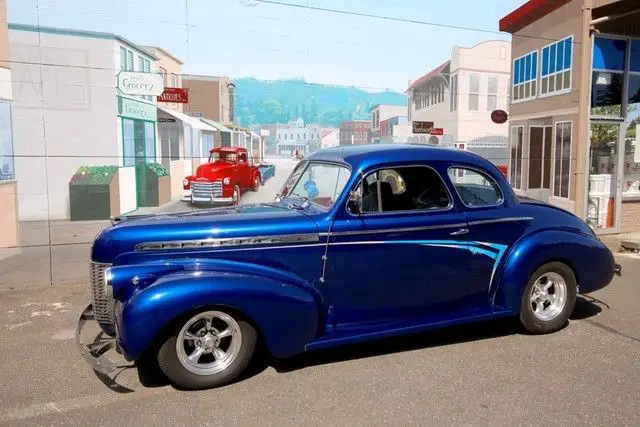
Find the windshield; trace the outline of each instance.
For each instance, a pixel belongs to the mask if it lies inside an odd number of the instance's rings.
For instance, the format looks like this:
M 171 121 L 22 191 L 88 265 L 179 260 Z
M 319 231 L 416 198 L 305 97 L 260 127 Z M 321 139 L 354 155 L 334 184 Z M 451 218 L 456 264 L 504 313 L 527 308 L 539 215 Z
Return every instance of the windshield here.
M 283 197 L 307 199 L 309 201 L 322 206 L 331 207 L 339 196 L 344 188 L 350 176 L 350 170 L 344 166 L 333 164 L 311 162 L 306 167 L 300 166 L 291 174 L 281 193 Z
M 222 161 L 232 162 L 236 162 L 237 158 L 237 154 L 233 152 L 214 152 L 210 154 L 209 162 Z

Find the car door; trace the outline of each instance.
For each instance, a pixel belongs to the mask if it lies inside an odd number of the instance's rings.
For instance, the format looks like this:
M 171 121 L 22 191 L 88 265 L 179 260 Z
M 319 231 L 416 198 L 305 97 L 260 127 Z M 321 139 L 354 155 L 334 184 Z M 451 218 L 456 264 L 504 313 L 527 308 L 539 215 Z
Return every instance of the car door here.
M 354 215 L 342 206 L 336 214 L 330 235 L 325 279 L 332 316 L 331 322 L 337 324 L 383 321 L 387 319 L 406 319 L 457 309 L 474 298 L 475 286 L 467 280 L 465 270 L 470 255 L 466 244 L 467 222 L 464 212 L 459 211 L 436 168 L 426 165 L 387 167 L 367 173 L 354 189 L 362 198 L 360 204 L 365 211 Z M 427 201 L 418 197 L 429 192 L 436 195 Z
M 482 285 L 487 296 L 492 302 L 498 278 L 505 255 L 530 225 L 532 218 L 520 214 L 509 199 L 504 196 L 505 192 L 500 187 L 497 175 L 492 177 L 488 172 L 469 165 L 453 165 L 448 166 L 448 177 L 458 196 L 461 204 L 467 215 L 469 232 L 468 236 L 469 248 L 471 254 L 468 267 L 469 279 Z

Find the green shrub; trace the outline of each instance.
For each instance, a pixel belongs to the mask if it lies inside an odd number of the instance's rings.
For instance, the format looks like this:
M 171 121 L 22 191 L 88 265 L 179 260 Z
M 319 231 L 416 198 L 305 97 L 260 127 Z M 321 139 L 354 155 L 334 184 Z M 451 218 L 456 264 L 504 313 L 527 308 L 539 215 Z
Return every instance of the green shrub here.
M 152 172 L 157 176 L 160 177 L 169 175 L 169 171 L 166 168 L 166 167 L 161 164 L 157 163 L 147 163 L 147 165 Z
M 104 165 L 102 166 L 81 166 L 71 178 L 70 183 L 72 185 L 104 185 L 109 184 L 118 170 L 118 166 Z

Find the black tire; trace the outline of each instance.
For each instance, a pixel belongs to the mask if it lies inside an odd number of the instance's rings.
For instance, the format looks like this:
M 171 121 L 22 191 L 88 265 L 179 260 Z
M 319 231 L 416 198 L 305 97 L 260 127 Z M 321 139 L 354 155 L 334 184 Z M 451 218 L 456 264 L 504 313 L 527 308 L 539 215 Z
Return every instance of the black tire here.
M 577 282 L 574 274 L 571 268 L 562 262 L 550 262 L 539 267 L 531 276 L 524 291 L 521 303 L 520 314 L 520 322 L 529 333 L 536 334 L 545 334 L 555 332 L 561 329 L 567 324 L 569 317 L 574 310 L 577 293 Z M 539 278 L 546 274 L 544 273 L 554 273 L 560 275 L 566 284 L 566 295 L 564 304 L 560 312 L 552 318 L 548 320 L 540 319 L 536 314 L 532 303 L 530 299 L 532 294 L 534 285 Z
M 234 187 L 234 192 L 237 192 L 238 197 L 236 202 L 235 200 L 235 203 L 232 199 L 232 206 L 236 206 L 240 204 L 241 194 L 240 186 L 236 185 Z
M 242 334 L 241 346 L 238 354 L 228 367 L 221 371 L 210 375 L 197 374 L 190 371 L 183 366 L 178 357 L 176 346 L 179 332 L 184 325 L 184 322 L 179 323 L 160 347 L 158 354 L 158 366 L 171 382 L 179 387 L 190 390 L 199 390 L 224 386 L 238 380 L 249 365 L 256 350 L 256 344 L 258 340 L 258 334 L 254 327 L 248 322 L 235 314 L 226 313 L 236 321 Z
M 259 188 L 262 184 L 262 181 L 260 175 L 256 175 L 257 185 L 252 185 L 251 190 L 255 192 L 256 190 L 257 192 Z M 254 182 L 255 184 L 255 179 Z

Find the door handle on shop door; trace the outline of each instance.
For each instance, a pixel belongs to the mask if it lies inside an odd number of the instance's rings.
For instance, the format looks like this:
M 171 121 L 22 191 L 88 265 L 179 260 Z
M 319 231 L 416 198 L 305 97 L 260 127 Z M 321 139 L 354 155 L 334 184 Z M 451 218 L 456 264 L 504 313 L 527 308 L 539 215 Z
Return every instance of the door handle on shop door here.
M 458 230 L 450 233 L 450 235 L 455 236 L 467 234 L 469 232 L 468 228 L 461 228 Z

